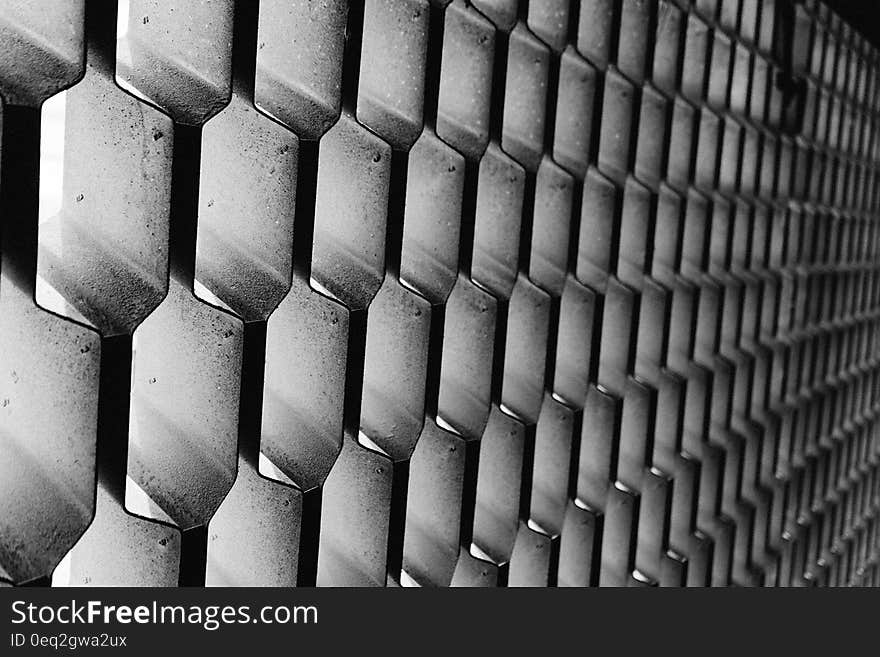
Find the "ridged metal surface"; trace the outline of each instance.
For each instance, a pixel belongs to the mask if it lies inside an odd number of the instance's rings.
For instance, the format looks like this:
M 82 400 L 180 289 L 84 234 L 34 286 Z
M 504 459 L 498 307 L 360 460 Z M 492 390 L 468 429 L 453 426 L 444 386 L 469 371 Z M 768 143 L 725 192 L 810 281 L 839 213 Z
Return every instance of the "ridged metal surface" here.
M 60 0 L 38 10 L 19 0 L 1 0 L 0 79 L 0 582 L 12 584 L 351 586 L 729 586 L 880 585 L 880 180 L 880 60 L 874 47 L 820 2 L 776 0 L 261 0 Z

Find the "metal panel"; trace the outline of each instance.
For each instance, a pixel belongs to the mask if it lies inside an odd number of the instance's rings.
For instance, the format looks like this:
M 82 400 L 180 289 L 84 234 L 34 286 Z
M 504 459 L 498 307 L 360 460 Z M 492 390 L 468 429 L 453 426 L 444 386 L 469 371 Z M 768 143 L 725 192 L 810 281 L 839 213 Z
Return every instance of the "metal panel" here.
M 169 1 L 63 1 L 46 8 L 0 1 L 0 123 L 0 583 L 75 585 L 583 586 L 878 585 L 880 296 L 877 52 L 824 4 L 741 0 L 569 0 Z

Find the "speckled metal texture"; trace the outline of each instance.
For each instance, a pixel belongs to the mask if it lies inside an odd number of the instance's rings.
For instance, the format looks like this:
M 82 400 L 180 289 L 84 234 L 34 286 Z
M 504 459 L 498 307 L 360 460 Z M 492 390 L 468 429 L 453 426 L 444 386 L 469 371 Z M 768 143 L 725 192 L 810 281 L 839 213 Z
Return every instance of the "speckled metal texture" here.
M 163 586 L 880 586 L 880 54 L 819 0 L 122 0 L 64 0 L 43 4 L 0 0 L 0 584 Z

